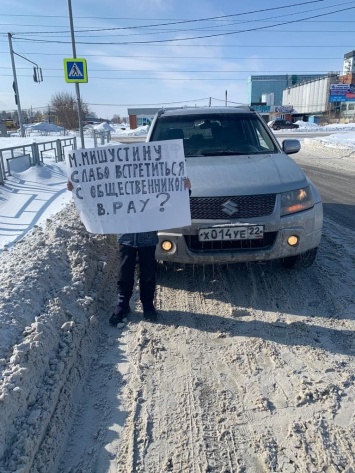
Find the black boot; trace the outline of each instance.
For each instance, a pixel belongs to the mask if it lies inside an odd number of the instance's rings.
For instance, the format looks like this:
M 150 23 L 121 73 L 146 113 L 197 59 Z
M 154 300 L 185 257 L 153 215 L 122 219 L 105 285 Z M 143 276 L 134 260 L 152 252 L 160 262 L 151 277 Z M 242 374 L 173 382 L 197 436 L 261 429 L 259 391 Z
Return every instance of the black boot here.
M 109 324 L 112 326 L 116 326 L 120 323 L 122 323 L 124 322 L 124 318 L 131 312 L 131 310 L 129 306 L 124 309 L 118 310 L 120 311 L 116 314 L 117 313 L 113 313 L 109 319 Z
M 158 313 L 153 305 L 146 307 L 143 308 L 143 315 L 146 320 L 152 321 L 156 321 L 158 316 Z

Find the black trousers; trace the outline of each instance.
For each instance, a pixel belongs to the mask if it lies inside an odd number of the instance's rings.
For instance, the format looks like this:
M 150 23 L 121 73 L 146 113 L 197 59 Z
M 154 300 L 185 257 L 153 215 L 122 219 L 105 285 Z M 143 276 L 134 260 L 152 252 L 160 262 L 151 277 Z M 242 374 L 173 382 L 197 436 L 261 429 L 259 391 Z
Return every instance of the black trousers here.
M 133 247 L 119 243 L 119 265 L 117 286 L 118 290 L 117 302 L 115 314 L 127 308 L 133 292 L 134 284 L 134 279 L 136 263 L 138 256 L 139 270 L 139 276 L 140 298 L 144 311 L 150 311 L 154 306 L 154 298 L 156 283 L 156 265 L 155 254 L 156 246 L 137 247 Z

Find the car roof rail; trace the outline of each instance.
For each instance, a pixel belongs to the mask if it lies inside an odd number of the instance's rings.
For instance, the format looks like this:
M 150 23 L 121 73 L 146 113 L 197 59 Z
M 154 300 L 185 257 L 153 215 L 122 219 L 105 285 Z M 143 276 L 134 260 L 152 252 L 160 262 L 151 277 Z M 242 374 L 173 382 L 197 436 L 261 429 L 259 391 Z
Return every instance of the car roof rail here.
M 241 105 L 237 105 L 237 109 L 238 108 L 246 109 L 250 111 L 254 111 L 256 110 L 252 107 L 248 105 L 244 104 L 239 104 Z

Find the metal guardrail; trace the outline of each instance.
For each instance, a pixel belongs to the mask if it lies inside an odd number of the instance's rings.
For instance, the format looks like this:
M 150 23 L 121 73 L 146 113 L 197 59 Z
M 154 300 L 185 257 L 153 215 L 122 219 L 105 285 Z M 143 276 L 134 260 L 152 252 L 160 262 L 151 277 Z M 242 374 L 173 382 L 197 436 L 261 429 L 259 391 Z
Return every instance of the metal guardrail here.
M 77 142 L 76 137 L 67 137 L 69 138 L 60 139 L 39 143 L 35 143 L 0 149 L 0 184 L 3 184 L 7 177 L 11 175 L 11 168 L 10 164 L 11 160 L 17 159 L 23 156 L 28 157 L 30 165 L 31 166 L 43 164 L 43 160 L 46 154 L 54 156 L 56 162 L 64 161 L 64 154 L 65 148 L 69 147 L 72 149 L 77 149 Z
M 105 145 L 105 139 L 108 144 L 111 140 L 111 133 L 110 131 L 102 130 L 92 130 L 92 136 L 94 140 L 94 145 L 95 149 L 97 147 L 98 139 L 99 137 L 101 145 Z

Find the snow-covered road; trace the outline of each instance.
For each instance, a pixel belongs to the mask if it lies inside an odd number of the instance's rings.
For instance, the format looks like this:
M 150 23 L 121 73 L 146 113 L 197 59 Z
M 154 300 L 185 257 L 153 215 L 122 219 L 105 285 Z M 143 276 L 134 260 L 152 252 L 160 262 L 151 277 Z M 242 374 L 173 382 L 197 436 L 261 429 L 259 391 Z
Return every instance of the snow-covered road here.
M 11 250 L 3 253 L 0 280 L 2 291 L 0 310 L 8 324 L 1 325 L 0 366 L 2 381 L 0 393 L 0 471 L 21 473 L 216 472 L 281 472 L 353 472 L 355 468 L 355 337 L 355 233 L 326 218 L 323 237 L 316 262 L 310 269 L 298 272 L 283 269 L 277 262 L 209 268 L 159 268 L 156 300 L 161 316 L 156 324 L 143 320 L 137 291 L 132 302 L 134 311 L 126 327 L 120 330 L 108 326 L 107 321 L 115 298 L 116 242 L 113 237 L 88 235 L 79 222 L 75 209 L 70 203 L 42 229 L 38 227 Z M 354 162 L 340 151 L 327 151 L 329 160 L 305 143 L 297 161 L 335 169 L 354 168 Z

